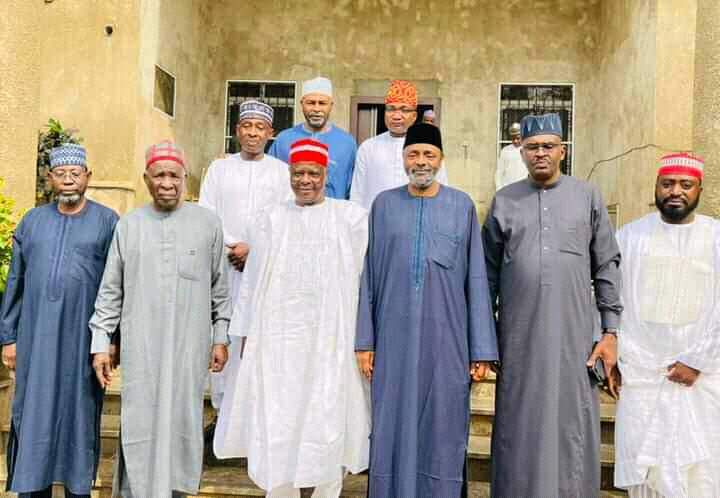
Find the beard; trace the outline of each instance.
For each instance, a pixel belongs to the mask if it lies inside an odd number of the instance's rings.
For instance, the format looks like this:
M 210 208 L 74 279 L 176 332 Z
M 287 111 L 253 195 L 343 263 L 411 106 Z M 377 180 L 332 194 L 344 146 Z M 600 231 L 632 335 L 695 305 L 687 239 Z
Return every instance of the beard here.
M 72 206 L 77 205 L 80 201 L 82 197 L 81 193 L 74 192 L 76 193 L 60 193 L 56 196 L 59 203 L 67 206 Z
M 662 199 L 655 195 L 655 204 L 657 208 L 661 213 L 664 218 L 673 222 L 679 222 L 683 220 L 693 212 L 698 206 L 700 199 L 700 195 L 690 204 L 686 204 L 681 207 L 668 206 L 667 203 L 671 198 L 669 197 Z
M 415 168 L 407 172 L 410 184 L 416 188 L 420 190 L 424 190 L 430 187 L 435 179 L 436 173 L 432 168 L 428 167 L 429 168 Z M 422 174 L 420 177 L 419 173 Z
M 317 129 L 321 129 L 326 125 L 327 121 L 327 116 L 324 114 L 309 114 L 306 116 L 306 120 L 311 127 Z

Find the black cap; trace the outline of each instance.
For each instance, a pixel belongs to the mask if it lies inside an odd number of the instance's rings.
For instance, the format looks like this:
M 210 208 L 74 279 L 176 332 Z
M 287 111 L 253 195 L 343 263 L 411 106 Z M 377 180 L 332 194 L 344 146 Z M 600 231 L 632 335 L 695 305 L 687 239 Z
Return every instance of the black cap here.
M 417 123 L 408 128 L 405 139 L 403 148 L 416 144 L 427 144 L 434 145 L 442 151 L 443 149 L 440 129 L 434 125 L 426 123 Z

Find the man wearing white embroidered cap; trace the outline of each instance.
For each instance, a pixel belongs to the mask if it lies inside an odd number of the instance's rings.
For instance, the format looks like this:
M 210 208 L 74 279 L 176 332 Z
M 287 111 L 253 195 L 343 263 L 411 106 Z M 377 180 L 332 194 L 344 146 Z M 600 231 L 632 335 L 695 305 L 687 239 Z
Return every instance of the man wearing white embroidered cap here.
M 269 154 L 285 162 L 289 161 L 291 145 L 299 140 L 312 138 L 328 146 L 329 150 L 329 159 L 325 189 L 325 195 L 330 198 L 343 199 L 349 198 L 357 147 L 355 140 L 350 134 L 334 125 L 329 120 L 333 105 L 333 88 L 330 80 L 322 76 L 303 82 L 301 102 L 302 110 L 306 121 L 292 128 L 285 130 L 278 135 L 270 149 Z
M 264 153 L 265 147 L 273 131 L 273 107 L 259 101 L 249 100 L 240 104 L 236 134 L 241 149 L 239 153 L 212 162 L 201 186 L 199 204 L 217 214 L 222 221 L 224 240 L 228 255 L 228 272 L 233 302 L 237 301 L 239 287 L 245 263 L 251 250 L 245 237 L 254 212 L 269 205 L 290 198 L 291 192 L 288 186 L 288 166 L 283 162 Z M 223 398 L 225 372 L 211 373 L 212 404 L 218 410 Z M 231 346 L 229 362 L 235 361 Z
M 368 237 L 367 212 L 354 203 L 324 197 L 324 182 L 328 159 L 327 145 L 311 138 L 294 142 L 290 150 L 290 183 L 296 199 L 260 211 L 248 235 L 253 249 L 242 283 L 241 298 L 235 306 L 230 332 L 237 344 L 243 343 L 242 362 L 231 364 L 226 397 L 220 411 L 214 444 L 215 452 L 220 458 L 248 457 L 248 475 L 272 498 L 300 498 L 300 488 L 315 487 L 313 498 L 334 498 L 340 495 L 344 472 L 361 472 L 368 467 L 370 415 L 360 372 L 356 367 L 353 351 L 360 279 Z
M 615 486 L 627 488 L 631 498 L 652 498 L 671 497 L 714 498 L 720 496 L 720 423 L 717 416 L 720 405 L 720 266 L 720 222 L 694 213 L 702 192 L 703 160 L 685 153 L 668 155 L 662 158 L 656 182 L 655 198 L 658 211 L 626 225 L 617 234 L 622 255 L 621 270 L 626 283 L 622 290 L 622 300 L 625 307 L 618 332 L 619 366 L 623 384 L 616 415 L 615 449 Z

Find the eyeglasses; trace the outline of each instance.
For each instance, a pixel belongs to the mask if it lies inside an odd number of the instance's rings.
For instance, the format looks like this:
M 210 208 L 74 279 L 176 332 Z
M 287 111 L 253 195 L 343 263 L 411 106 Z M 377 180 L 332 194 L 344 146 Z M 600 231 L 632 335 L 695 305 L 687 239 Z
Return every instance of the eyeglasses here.
M 530 152 L 537 152 L 541 148 L 547 152 L 552 152 L 555 148 L 563 146 L 562 144 L 556 143 L 532 143 L 523 145 L 523 149 Z
M 76 181 L 80 179 L 83 175 L 85 171 L 81 169 L 75 169 L 71 170 L 51 170 L 50 175 L 57 180 L 61 180 L 65 179 L 68 175 L 72 181 Z
M 399 107 L 386 106 L 385 109 L 385 113 L 389 114 L 393 114 L 399 112 L 403 114 L 404 115 L 408 115 L 414 112 L 416 112 L 416 108 L 402 107 L 397 108 Z

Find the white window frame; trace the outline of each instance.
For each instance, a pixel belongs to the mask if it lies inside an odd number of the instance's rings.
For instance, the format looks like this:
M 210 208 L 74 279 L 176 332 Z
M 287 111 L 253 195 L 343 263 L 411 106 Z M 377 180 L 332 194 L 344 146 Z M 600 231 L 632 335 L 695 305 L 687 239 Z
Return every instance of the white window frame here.
M 298 92 L 298 86 L 297 81 L 289 80 L 269 80 L 247 79 L 230 79 L 225 81 L 225 95 L 223 103 L 224 107 L 224 118 L 222 123 L 223 139 L 223 154 L 228 139 L 232 139 L 234 135 L 226 135 L 225 132 L 227 127 L 228 113 L 228 109 L 229 87 L 230 83 L 250 83 L 273 84 L 292 84 L 294 87 L 294 111 L 292 117 L 292 126 L 296 125 L 296 115 L 299 103 Z M 275 135 L 271 138 L 274 139 Z
M 155 63 L 153 67 L 153 71 L 152 100 L 152 105 L 153 109 L 159 112 L 168 118 L 174 120 L 177 114 L 177 105 L 178 83 L 178 79 L 176 75 L 165 67 L 159 63 Z M 172 77 L 174 82 L 173 101 L 173 116 L 167 113 L 155 105 L 155 67 L 160 69 Z
M 498 83 L 497 87 L 496 140 L 496 157 L 499 157 L 500 152 L 503 147 L 512 142 L 505 140 L 501 140 L 502 136 L 501 124 L 502 124 L 501 116 L 502 104 L 502 86 L 569 86 L 572 90 L 572 114 L 573 132 L 569 141 L 561 141 L 562 144 L 570 146 L 570 159 L 571 169 L 570 174 L 574 176 L 575 164 L 575 139 L 576 131 L 575 127 L 576 119 L 576 83 L 570 82 L 511 82 L 506 81 Z

